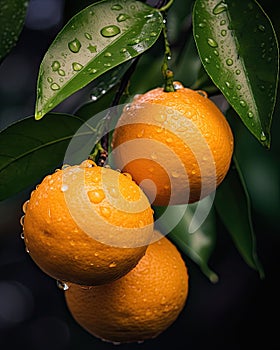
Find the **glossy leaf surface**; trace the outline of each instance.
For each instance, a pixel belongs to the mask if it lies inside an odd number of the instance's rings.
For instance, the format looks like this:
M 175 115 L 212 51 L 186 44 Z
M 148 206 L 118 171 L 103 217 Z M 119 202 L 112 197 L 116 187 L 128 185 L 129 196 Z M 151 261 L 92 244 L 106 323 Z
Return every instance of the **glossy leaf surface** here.
M 215 0 L 211 1 L 197 0 L 193 12 L 194 36 L 200 57 L 205 69 L 212 79 L 216 86 L 220 89 L 231 105 L 236 111 L 250 132 L 266 147 L 270 147 L 270 130 L 272 114 L 274 109 L 278 79 L 279 56 L 277 39 L 271 22 L 257 2 L 250 0 L 237 1 L 233 0 Z
M 63 162 L 65 152 L 70 141 L 76 132 L 84 122 L 82 118 L 74 116 L 62 114 L 48 114 L 45 119 L 39 122 L 35 121 L 34 117 L 29 117 L 11 125 L 0 133 L 0 199 L 1 201 L 35 183 L 38 179 L 47 175 Z M 84 127 L 84 134 L 76 134 L 77 141 L 80 141 L 81 145 L 94 135 L 95 131 L 91 126 L 88 126 L 87 131 Z
M 28 0 L 0 0 L 0 63 L 14 46 L 16 43 L 21 32 L 23 27 L 26 14 L 27 7 L 29 2 Z
M 72 94 L 82 88 L 95 79 L 109 70 L 139 55 L 152 46 L 158 40 L 163 24 L 162 16 L 159 11 L 138 1 L 128 0 L 110 0 L 96 3 L 83 10 L 70 20 L 57 36 L 47 52 L 41 64 L 38 80 L 37 91 L 37 99 L 35 116 L 37 120 Z
M 210 211 L 205 220 L 199 224 L 195 232 L 190 233 L 190 228 L 201 214 L 197 212 L 198 204 L 174 206 L 170 206 L 166 209 L 165 207 L 155 207 L 154 210 L 157 218 L 156 225 L 162 233 L 167 234 L 170 239 L 190 258 L 197 264 L 198 264 L 204 274 L 209 278 L 211 282 L 218 282 L 218 275 L 209 268 L 208 263 L 210 257 L 214 249 L 216 241 L 216 235 L 215 216 L 213 210 L 211 209 L 212 201 L 209 197 L 205 197 L 200 203 L 200 210 Z
M 238 250 L 248 265 L 257 270 L 262 278 L 263 276 L 263 270 L 258 258 L 256 250 L 256 239 L 253 227 L 251 215 L 251 205 L 249 195 L 239 166 L 236 158 L 234 158 L 234 162 L 235 168 L 230 170 L 222 183 L 217 190 L 215 200 L 215 205 L 220 217 L 231 236 Z

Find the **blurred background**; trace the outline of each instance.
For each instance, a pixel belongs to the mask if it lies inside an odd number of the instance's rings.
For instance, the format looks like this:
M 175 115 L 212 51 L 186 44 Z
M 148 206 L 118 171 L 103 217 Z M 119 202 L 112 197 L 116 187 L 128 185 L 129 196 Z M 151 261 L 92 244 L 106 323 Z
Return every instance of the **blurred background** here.
M 277 285 L 280 268 L 279 260 L 280 234 L 279 224 L 280 204 L 280 140 L 279 97 L 272 126 L 272 143 L 271 150 L 267 151 L 250 135 L 240 123 L 235 127 L 236 150 L 241 156 L 240 160 L 252 201 L 253 211 L 253 220 L 257 241 L 257 250 L 265 272 L 265 277 L 262 281 L 256 272 L 247 266 L 237 251 L 231 239 L 222 224 L 218 223 L 217 245 L 208 265 L 219 275 L 219 283 L 212 284 L 194 263 L 185 257 L 190 277 L 190 291 L 186 307 L 177 320 L 170 328 L 157 338 L 140 344 L 118 345 L 118 349 L 160 349 L 171 347 L 178 349 L 241 349 L 265 346 L 270 349 L 279 349 L 278 324 L 279 298 Z M 39 270 L 25 251 L 24 244 L 20 237 L 21 229 L 19 221 L 22 214 L 22 203 L 29 198 L 30 189 L 0 203 L 0 349 L 60 350 L 69 349 L 112 349 L 116 346 L 100 341 L 88 334 L 73 320 L 66 307 L 63 292 L 56 286 L 56 282 Z M 34 114 L 36 83 L 40 62 L 52 40 L 68 19 L 93 1 L 57 0 L 30 0 L 25 25 L 17 45 L 0 66 L 0 131 L 12 122 Z M 131 85 L 135 92 L 143 92 L 145 88 L 162 84 L 160 69 L 162 58 L 155 47 L 140 62 L 139 74 L 145 72 L 148 80 L 133 86 L 133 81 L 137 81 L 137 72 Z M 169 17 L 170 36 L 178 37 L 179 28 L 188 27 L 190 19 L 189 15 L 193 1 L 176 0 Z M 177 76 L 186 86 L 193 83 L 199 62 L 193 43 L 190 39 L 184 49 L 183 55 L 189 62 L 178 66 Z M 276 1 L 260 1 L 272 21 L 279 39 L 280 28 L 279 19 L 280 11 Z M 75 95 L 56 109 L 71 113 L 81 101 L 79 95 Z

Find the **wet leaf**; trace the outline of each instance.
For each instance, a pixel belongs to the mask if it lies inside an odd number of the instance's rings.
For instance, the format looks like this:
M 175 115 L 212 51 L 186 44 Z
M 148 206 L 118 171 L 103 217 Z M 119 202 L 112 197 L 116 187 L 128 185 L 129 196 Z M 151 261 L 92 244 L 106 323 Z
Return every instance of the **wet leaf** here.
M 234 168 L 231 168 L 224 180 L 217 190 L 215 200 L 215 206 L 221 219 L 231 236 L 239 252 L 248 265 L 259 272 L 260 277 L 263 277 L 264 273 L 260 262 L 257 256 L 256 245 L 256 239 L 253 227 L 251 213 L 251 205 L 249 196 L 243 176 L 236 157 L 234 157 Z
M 27 8 L 29 1 L 27 0 L 0 0 L 0 63 L 4 58 L 16 44 L 23 27 L 26 14 Z
M 3 130 L 0 134 L 0 200 L 3 200 L 35 183 L 40 178 L 48 174 L 62 164 L 68 144 L 76 132 L 85 123 L 82 118 L 70 115 L 62 114 L 48 114 L 42 121 L 38 122 L 32 116 L 15 123 Z M 89 125 L 86 131 L 84 127 L 84 133 L 76 134 L 77 141 L 82 145 L 90 138 L 94 135 L 94 129 Z
M 250 132 L 266 147 L 270 147 L 270 131 L 272 115 L 276 99 L 277 83 L 278 85 L 279 56 L 277 38 L 271 23 L 269 19 L 257 2 L 252 0 L 235 1 L 229 0 L 216 0 L 212 1 L 196 0 L 193 12 L 194 36 L 200 57 L 205 69 L 212 79 L 216 86 L 220 89 L 231 105 L 236 111 Z
M 72 94 L 79 90 L 98 77 L 113 68 L 141 54 L 153 45 L 159 37 L 163 24 L 163 20 L 159 11 L 138 1 L 128 0 L 111 0 L 95 3 L 80 12 L 70 20 L 57 36 L 47 52 L 41 64 L 38 80 L 36 109 L 35 116 L 37 120 Z
M 209 278 L 211 282 L 218 282 L 218 275 L 209 268 L 208 263 L 215 246 L 216 240 L 216 236 L 215 217 L 214 212 L 211 208 L 213 200 L 209 197 L 207 197 L 195 204 L 164 207 L 153 207 L 157 219 L 155 223 L 157 228 L 164 234 L 168 234 L 168 236 L 181 250 L 184 253 L 196 263 L 199 265 L 203 273 Z M 196 227 L 194 233 L 192 227 Z

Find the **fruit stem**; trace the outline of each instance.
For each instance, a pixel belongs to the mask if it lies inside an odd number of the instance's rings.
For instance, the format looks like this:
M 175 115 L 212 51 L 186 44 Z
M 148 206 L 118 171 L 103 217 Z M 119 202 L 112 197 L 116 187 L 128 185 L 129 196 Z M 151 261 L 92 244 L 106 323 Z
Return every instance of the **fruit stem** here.
M 170 0 L 168 3 L 160 8 L 159 9 L 160 12 L 164 12 L 168 10 L 172 5 L 174 1 L 175 0 Z
M 95 161 L 98 166 L 105 166 L 108 156 L 109 144 L 109 135 L 110 137 L 109 129 L 109 125 L 112 117 L 115 110 L 113 107 L 117 106 L 119 104 L 120 100 L 124 93 L 127 89 L 131 76 L 135 70 L 140 57 L 141 56 L 137 56 L 132 62 L 131 66 L 128 69 L 123 76 L 118 89 L 110 106 L 106 115 L 103 120 L 104 122 L 104 128 L 103 135 L 100 141 L 96 145 L 94 149 L 92 154 L 89 155 L 89 159 Z
M 162 66 L 162 73 L 165 80 L 164 89 L 165 92 L 174 92 L 175 90 L 173 82 L 173 76 L 174 78 L 173 72 L 169 69 L 168 65 L 168 61 L 171 60 L 171 51 L 168 39 L 167 31 L 166 18 L 166 14 L 165 14 L 163 30 L 164 42 L 165 47 L 164 60 Z

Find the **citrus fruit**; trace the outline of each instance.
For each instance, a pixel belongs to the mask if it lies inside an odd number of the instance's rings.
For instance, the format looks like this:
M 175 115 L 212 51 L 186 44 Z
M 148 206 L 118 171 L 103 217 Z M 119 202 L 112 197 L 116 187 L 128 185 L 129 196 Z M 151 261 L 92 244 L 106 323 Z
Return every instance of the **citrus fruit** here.
M 153 234 L 153 212 L 146 196 L 129 175 L 123 174 L 109 168 L 102 168 L 89 161 L 85 161 L 80 165 L 65 167 L 44 178 L 42 182 L 32 193 L 29 201 L 24 205 L 25 213 L 23 225 L 23 230 L 26 247 L 35 263 L 46 273 L 54 278 L 65 282 L 70 281 L 81 284 L 92 285 L 106 283 L 121 277 L 133 268 L 144 254 Z
M 88 287 L 71 284 L 65 294 L 67 305 L 73 317 L 82 327 L 95 336 L 104 340 L 122 343 L 140 341 L 156 337 L 171 325 L 177 319 L 185 304 L 188 293 L 188 275 L 186 266 L 177 248 L 166 237 L 160 239 L 149 245 L 145 254 L 133 270 L 123 277 L 111 283 L 105 285 Z
M 220 110 L 207 96 L 205 92 L 185 88 L 177 81 L 174 85 L 176 89 L 175 92 L 166 92 L 161 88 L 157 88 L 135 97 L 131 104 L 125 107 L 116 125 L 112 140 L 113 156 L 116 166 L 122 170 L 131 174 L 133 178 L 142 188 L 154 205 L 183 204 L 195 202 L 210 194 L 221 183 L 228 171 L 233 151 L 233 136 L 229 124 Z

